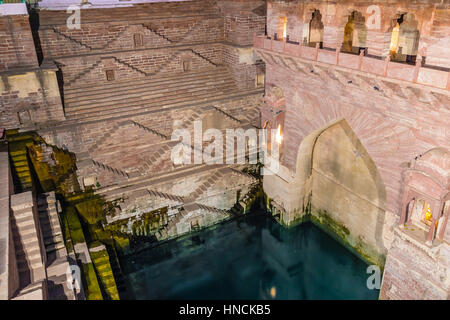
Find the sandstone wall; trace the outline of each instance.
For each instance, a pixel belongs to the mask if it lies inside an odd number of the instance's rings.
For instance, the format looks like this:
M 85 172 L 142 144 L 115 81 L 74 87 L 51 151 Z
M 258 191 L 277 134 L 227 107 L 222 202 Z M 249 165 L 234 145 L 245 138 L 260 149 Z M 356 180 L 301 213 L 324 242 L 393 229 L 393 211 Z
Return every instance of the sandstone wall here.
M 106 74 L 106 70 L 114 70 L 114 81 L 124 81 L 136 79 L 142 79 L 145 77 L 165 76 L 184 72 L 183 65 L 184 60 L 189 62 L 189 71 L 195 71 L 207 69 L 214 69 L 215 65 L 222 64 L 222 47 L 219 43 L 215 45 L 202 45 L 192 46 L 174 49 L 164 49 L 144 51 L 122 52 L 110 54 L 94 55 L 74 57 L 62 57 L 55 60 L 62 71 L 64 85 L 65 87 L 107 83 L 108 82 Z
M 142 50 L 151 48 L 172 47 L 185 44 L 219 42 L 224 40 L 223 21 L 220 16 L 210 18 L 195 17 L 175 18 L 169 20 L 153 19 L 148 22 L 135 23 L 131 21 L 99 23 L 82 23 L 81 29 L 69 30 L 66 25 L 43 26 L 38 30 L 45 59 L 85 54 L 102 53 L 126 50 Z M 63 12 L 50 12 L 56 15 L 65 15 Z M 135 41 L 138 36 L 142 37 L 140 41 Z M 40 19 L 45 19 L 45 12 Z
M 336 3 L 331 3 L 324 1 L 268 1 L 267 8 L 267 34 L 272 37 L 274 33 L 280 34 L 280 18 L 287 17 L 287 34 L 290 40 L 302 42 L 308 33 L 312 12 L 316 9 L 321 12 L 323 26 L 323 47 L 335 48 L 342 45 L 344 38 L 344 31 L 349 16 L 353 11 L 357 11 L 363 15 L 367 31 L 366 46 L 370 55 L 385 57 L 389 52 L 392 31 L 398 18 L 406 12 L 414 15 L 420 37 L 418 49 L 419 55 L 423 56 L 427 65 L 446 68 L 450 68 L 450 49 L 448 35 L 450 30 L 449 9 L 449 4 L 441 1 L 375 1 L 370 3 L 354 1 L 340 1 Z
M 28 19 L 28 15 L 7 15 L 0 17 L 0 72 L 15 68 L 38 67 L 38 62 L 33 39 Z
M 449 278 L 450 270 L 450 246 L 446 241 L 433 250 L 425 246 L 411 237 L 405 236 L 402 232 L 397 230 L 397 237 L 390 250 L 387 259 L 384 273 L 380 299 L 387 300 L 449 300 L 450 284 Z
M 17 72 L 1 76 L 0 81 L 0 126 L 9 129 L 20 127 L 31 127 L 37 123 L 61 121 L 65 119 L 61 102 L 60 91 L 55 70 L 49 69 L 36 69 L 33 71 Z

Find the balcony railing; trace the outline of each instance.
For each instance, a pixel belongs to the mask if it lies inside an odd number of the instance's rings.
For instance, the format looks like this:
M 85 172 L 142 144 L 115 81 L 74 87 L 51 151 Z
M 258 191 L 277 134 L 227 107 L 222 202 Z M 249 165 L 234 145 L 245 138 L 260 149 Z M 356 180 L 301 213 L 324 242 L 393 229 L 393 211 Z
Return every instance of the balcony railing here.
M 450 90 L 450 72 L 422 66 L 421 58 L 417 58 L 416 65 L 409 65 L 402 63 L 390 61 L 389 55 L 383 60 L 375 57 L 365 56 L 363 51 L 358 55 L 340 52 L 340 48 L 332 50 L 328 49 L 320 49 L 318 45 L 315 48 L 292 42 L 282 41 L 275 40 L 264 35 L 258 36 L 254 34 L 254 47 L 314 61 L 351 69 L 357 70 L 376 75 L 425 85 L 447 90 Z

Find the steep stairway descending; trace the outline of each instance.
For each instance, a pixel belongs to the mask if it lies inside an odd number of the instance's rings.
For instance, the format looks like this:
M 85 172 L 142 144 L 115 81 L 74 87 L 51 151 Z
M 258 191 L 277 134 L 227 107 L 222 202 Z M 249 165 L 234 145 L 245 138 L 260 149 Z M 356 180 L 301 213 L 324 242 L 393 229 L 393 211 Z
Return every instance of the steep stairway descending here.
M 209 187 L 215 184 L 223 175 L 223 173 L 219 170 L 217 170 L 203 182 L 202 183 L 199 187 L 189 194 L 188 198 L 191 199 L 198 199 L 203 193 L 207 191 Z
M 11 223 L 14 242 L 15 246 L 17 266 L 18 267 L 20 283 L 23 288 L 33 282 L 39 281 L 45 278 L 45 269 L 44 265 L 45 259 L 42 254 L 39 238 L 39 226 L 37 225 L 33 211 L 32 202 L 32 196 L 31 192 L 25 192 L 18 200 L 17 205 L 12 202 L 11 206 L 13 213 L 12 223 Z M 26 197 L 28 201 L 20 201 Z
M 12 173 L 14 181 L 14 185 L 16 193 L 19 193 L 33 189 L 32 188 L 32 179 L 28 157 L 27 152 L 28 154 L 27 145 L 33 144 L 33 136 L 28 134 L 24 134 L 13 131 L 7 131 L 7 136 L 11 165 Z
M 37 203 L 38 207 L 38 213 L 42 234 L 47 256 L 47 261 L 50 263 L 61 258 L 65 258 L 67 255 L 67 251 L 65 247 L 62 231 L 56 205 L 56 201 L 54 192 L 44 194 L 38 197 Z
M 107 246 L 107 250 L 109 257 L 110 266 L 113 273 L 116 285 L 117 290 L 119 295 L 119 298 L 124 300 L 129 299 L 129 297 L 127 291 L 125 279 L 121 268 L 117 254 L 117 252 L 114 247 Z
M 243 123 L 242 122 L 242 121 L 236 118 L 230 114 L 220 108 L 214 106 L 213 108 L 217 111 L 221 113 L 221 114 L 239 124 Z
M 97 86 L 70 88 L 64 88 L 65 111 L 67 119 L 106 119 L 110 117 L 136 114 L 134 113 L 162 109 L 160 108 L 181 106 L 187 104 L 196 104 L 215 98 L 227 98 L 230 94 L 239 92 L 232 76 L 226 67 L 217 67 L 217 68 L 166 76 L 151 77 L 137 80 L 119 81 L 108 84 Z
M 166 193 L 153 190 L 148 190 L 148 193 L 152 196 L 170 200 L 177 202 L 184 203 L 185 201 L 186 200 L 182 197 Z
M 76 296 L 72 288 L 68 288 L 68 280 L 67 276 L 69 267 L 70 266 L 61 228 L 57 207 L 55 193 L 51 192 L 40 195 L 37 200 L 38 213 L 47 259 L 47 286 L 49 299 L 56 300 L 76 300 Z
M 78 162 L 77 165 L 79 170 L 81 170 L 87 167 L 92 166 L 105 170 L 118 176 L 124 178 L 129 178 L 130 174 L 124 171 L 110 166 L 92 159 L 85 159 L 83 160 Z
M 89 250 L 92 261 L 101 284 L 105 292 L 107 297 L 112 300 L 119 300 L 119 295 L 116 282 L 110 262 L 110 257 L 104 245 L 99 246 L 94 248 L 91 247 Z
M 156 130 L 145 126 L 137 122 L 133 121 L 131 121 L 132 124 L 146 131 L 158 136 L 159 137 L 165 140 L 170 140 L 170 137 Z
M 170 148 L 167 144 L 163 144 L 163 145 L 156 149 L 152 154 L 150 157 L 145 158 L 141 166 L 137 169 L 140 174 L 143 175 L 149 172 L 149 171 L 152 167 L 165 160 L 165 157 L 163 157 Z

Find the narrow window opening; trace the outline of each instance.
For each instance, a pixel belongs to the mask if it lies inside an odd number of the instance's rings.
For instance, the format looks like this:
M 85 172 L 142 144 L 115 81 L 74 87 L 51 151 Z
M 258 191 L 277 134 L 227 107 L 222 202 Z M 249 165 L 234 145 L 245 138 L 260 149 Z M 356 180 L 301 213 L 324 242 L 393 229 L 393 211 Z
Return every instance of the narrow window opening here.
M 182 63 L 183 71 L 186 72 L 190 71 L 191 69 L 191 65 L 189 60 L 184 60 Z
M 135 47 L 142 47 L 143 45 L 143 35 L 139 33 L 135 33 L 137 34 L 134 34 L 134 41 Z
M 395 22 L 392 32 L 390 46 L 390 50 L 391 60 L 399 62 L 405 62 L 409 64 L 415 64 L 418 51 L 419 44 L 420 34 L 418 30 L 418 22 L 413 14 L 406 13 L 401 15 Z
M 115 79 L 115 75 L 114 70 L 106 70 L 106 77 L 107 81 L 114 81 Z
M 312 14 L 312 18 L 309 24 L 309 37 L 308 46 L 315 47 L 318 42 L 321 49 L 322 47 L 323 49 L 323 41 L 324 25 L 322 21 L 322 15 L 319 10 L 316 9 Z
M 358 54 L 362 51 L 366 52 L 366 45 L 367 29 L 365 25 L 365 18 L 361 13 L 357 11 L 353 11 L 351 15 L 348 17 L 348 21 L 345 27 L 344 32 L 344 40 L 342 46 L 342 51 L 344 52 Z

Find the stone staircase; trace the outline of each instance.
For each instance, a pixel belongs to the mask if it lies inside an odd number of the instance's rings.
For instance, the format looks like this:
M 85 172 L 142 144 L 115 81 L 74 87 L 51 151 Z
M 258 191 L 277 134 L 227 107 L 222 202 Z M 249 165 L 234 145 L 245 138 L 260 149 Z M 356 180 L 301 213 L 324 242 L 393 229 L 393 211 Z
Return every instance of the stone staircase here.
M 52 300 L 77 300 L 74 291 L 68 287 L 68 272 L 70 264 L 67 251 L 65 245 L 58 213 L 56 197 L 54 191 L 40 195 L 37 200 L 38 213 L 47 259 L 46 269 L 48 278 L 47 282 L 48 298 Z
M 25 287 L 33 283 L 41 281 L 45 278 L 45 258 L 42 254 L 39 225 L 34 213 L 35 209 L 33 203 L 33 197 L 31 191 L 11 196 L 11 208 L 13 213 L 12 226 L 13 237 L 15 245 L 17 263 L 21 287 Z
M 126 172 L 121 170 L 102 163 L 91 159 L 92 160 L 90 160 L 93 165 L 97 167 L 120 176 L 127 178 L 129 177 L 129 174 Z
M 222 170 L 217 170 L 204 181 L 199 187 L 189 194 L 188 198 L 191 199 L 196 199 L 200 198 L 202 194 L 208 190 L 208 188 L 215 184 L 223 175 L 224 174 L 220 171 Z
M 242 122 L 242 121 L 236 118 L 230 114 L 220 108 L 219 108 L 215 106 L 213 108 L 220 113 L 226 117 L 230 119 L 239 124 L 243 123 Z
M 31 175 L 27 155 L 27 150 L 25 147 L 24 149 L 11 152 L 10 153 L 12 163 L 18 179 L 20 181 L 19 185 L 15 186 L 16 188 L 20 188 L 19 192 L 29 190 L 32 188 Z
M 38 214 L 45 248 L 48 262 L 52 262 L 60 258 L 67 256 L 67 251 L 65 246 L 56 204 L 56 200 L 54 192 L 52 192 L 39 196 L 37 201 L 38 207 Z
M 110 257 L 105 246 L 101 244 L 100 246 L 89 249 L 90 255 L 100 282 L 105 292 L 108 299 L 113 300 L 119 300 L 118 288 L 116 282 L 112 268 L 110 262 Z
M 153 77 L 142 79 L 116 82 L 99 86 L 66 88 L 64 95 L 66 119 L 99 119 L 105 119 L 116 116 L 133 115 L 139 112 L 145 112 L 164 108 L 181 106 L 186 104 L 195 105 L 212 99 L 227 98 L 230 94 L 239 91 L 232 76 L 226 67 L 218 67 L 213 70 L 209 69 L 193 72 L 188 72 L 181 74 Z
M 33 144 L 33 136 L 28 134 L 23 134 L 16 132 L 17 133 L 11 132 L 13 133 L 7 133 L 8 137 L 9 144 L 8 144 L 11 163 L 11 168 L 13 173 L 14 185 L 16 193 L 27 191 L 32 189 L 32 180 L 30 168 L 28 159 L 27 150 L 27 145 Z
M 164 156 L 171 150 L 171 145 L 169 142 L 168 144 L 164 144 L 162 145 L 157 149 L 155 151 L 152 155 L 148 157 L 144 160 L 142 165 L 138 168 L 138 172 L 142 175 L 147 174 L 150 170 L 153 166 L 154 167 L 163 161 L 170 159 L 170 154 L 168 158 Z
M 131 120 L 131 123 L 139 128 L 151 133 L 158 136 L 159 137 L 165 140 L 170 140 L 170 137 L 159 132 L 158 131 L 151 128 L 145 126 L 141 124 Z
M 177 202 L 184 203 L 185 199 L 182 197 L 174 195 L 161 192 L 153 190 L 148 190 L 148 193 L 152 196 L 166 199 L 171 200 Z

